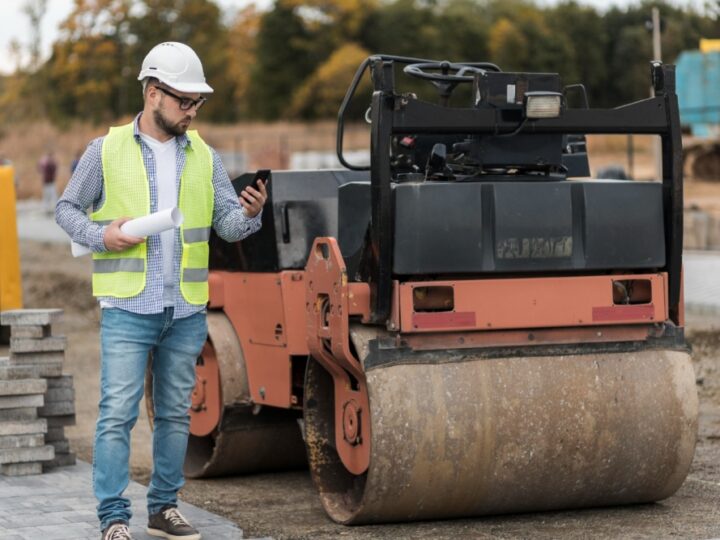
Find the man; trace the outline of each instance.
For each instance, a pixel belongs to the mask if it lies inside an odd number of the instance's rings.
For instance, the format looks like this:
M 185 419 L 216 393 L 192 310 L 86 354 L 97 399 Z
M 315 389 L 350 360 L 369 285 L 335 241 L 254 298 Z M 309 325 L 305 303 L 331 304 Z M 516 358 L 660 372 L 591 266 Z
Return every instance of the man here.
M 89 144 L 56 209 L 56 220 L 74 241 L 90 248 L 93 252 L 93 294 L 99 298 L 101 309 L 101 394 L 94 446 L 93 483 L 103 540 L 129 540 L 130 501 L 122 495 L 128 484 L 129 436 L 137 418 L 148 354 L 152 353 L 154 410 L 153 469 L 148 492 L 149 534 L 170 539 L 198 540 L 200 535 L 177 510 L 177 492 L 184 483 L 182 470 L 188 437 L 190 397 L 195 381 L 195 363 L 207 336 L 205 307 L 208 300 L 208 241 L 211 225 L 226 241 L 237 241 L 258 230 L 267 193 L 263 182 L 242 192 L 239 202 L 217 154 L 193 131 L 187 130 L 212 88 L 206 84 L 201 61 L 191 48 L 178 42 L 159 44 L 146 55 L 138 79 L 143 82 L 144 110 L 128 125 L 117 127 Z M 127 220 L 178 205 L 184 216 L 182 227 L 143 239 L 124 234 L 120 226 Z M 84 211 L 92 205 L 94 211 L 89 220 Z
M 38 163 L 38 171 L 40 172 L 43 184 L 43 204 L 46 212 L 52 213 L 53 208 L 55 207 L 56 195 L 56 190 L 55 183 L 57 171 L 57 164 L 52 151 L 48 151 L 40 160 Z

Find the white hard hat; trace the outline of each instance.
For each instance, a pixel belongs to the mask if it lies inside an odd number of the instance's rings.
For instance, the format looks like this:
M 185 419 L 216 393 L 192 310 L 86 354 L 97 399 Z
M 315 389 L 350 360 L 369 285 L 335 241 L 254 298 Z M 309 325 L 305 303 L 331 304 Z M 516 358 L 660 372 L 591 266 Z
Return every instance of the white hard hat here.
M 155 46 L 144 58 L 138 80 L 142 80 L 149 77 L 155 78 L 177 91 L 189 93 L 212 93 L 213 89 L 206 83 L 201 62 L 196 53 L 187 45 L 177 42 L 165 42 Z

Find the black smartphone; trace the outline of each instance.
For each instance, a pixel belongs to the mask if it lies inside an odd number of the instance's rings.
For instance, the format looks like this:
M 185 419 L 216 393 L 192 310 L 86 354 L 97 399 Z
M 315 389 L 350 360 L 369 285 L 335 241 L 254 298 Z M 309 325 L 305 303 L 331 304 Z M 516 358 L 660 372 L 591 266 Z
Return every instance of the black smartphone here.
M 257 189 L 257 181 L 262 180 L 267 188 L 267 186 L 270 180 L 270 175 L 271 171 L 270 169 L 261 169 L 257 171 L 251 185 Z
M 232 180 L 232 185 L 235 191 L 236 195 L 240 196 L 242 191 L 250 187 L 254 189 L 259 189 L 257 182 L 258 180 L 262 180 L 267 188 L 268 198 L 270 197 L 270 192 L 269 183 L 272 175 L 270 169 L 259 169 L 255 174 L 248 172 L 239 176 Z

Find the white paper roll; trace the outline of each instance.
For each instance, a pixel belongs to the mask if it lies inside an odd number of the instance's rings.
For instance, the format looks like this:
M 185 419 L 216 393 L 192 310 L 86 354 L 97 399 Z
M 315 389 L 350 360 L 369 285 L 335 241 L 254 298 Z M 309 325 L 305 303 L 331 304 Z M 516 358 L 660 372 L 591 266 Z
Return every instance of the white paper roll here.
M 177 227 L 181 225 L 184 219 L 182 213 L 177 207 L 171 208 L 128 221 L 121 226 L 121 231 L 126 234 L 138 237 L 146 237 L 153 234 L 157 234 Z M 71 250 L 74 257 L 82 256 L 91 253 L 90 249 L 74 242 L 71 242 Z
M 74 257 L 78 257 L 86 255 L 91 253 L 90 249 L 84 246 L 73 241 L 71 241 L 71 252 Z
M 181 212 L 178 208 L 175 207 L 128 221 L 121 226 L 121 231 L 126 234 L 138 237 L 146 237 L 153 234 L 157 234 L 179 226 L 183 221 L 183 216 Z

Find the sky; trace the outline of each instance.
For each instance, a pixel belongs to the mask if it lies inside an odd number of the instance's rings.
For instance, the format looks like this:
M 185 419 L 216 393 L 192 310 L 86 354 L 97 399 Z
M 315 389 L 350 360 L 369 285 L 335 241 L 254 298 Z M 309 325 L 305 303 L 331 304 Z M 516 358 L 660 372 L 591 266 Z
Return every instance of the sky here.
M 1 0 L 3 9 L 0 18 L 0 72 L 7 73 L 14 71 L 16 60 L 10 53 L 10 43 L 14 39 L 26 46 L 29 33 L 29 26 L 26 15 L 21 11 L 26 0 Z M 71 12 L 74 0 L 48 0 L 48 10 L 42 22 L 42 48 L 43 58 L 48 57 L 52 42 L 56 39 L 59 25 Z M 223 10 L 232 11 L 246 6 L 253 3 L 263 10 L 272 4 L 272 0 L 216 0 Z M 637 0 L 579 0 L 581 3 L 594 6 L 599 10 L 605 10 L 613 6 L 624 7 L 638 2 Z M 702 5 L 703 0 L 678 0 L 674 3 L 681 5 L 690 5 L 698 7 Z M 556 3 L 556 0 L 538 0 L 538 4 L 545 5 Z

